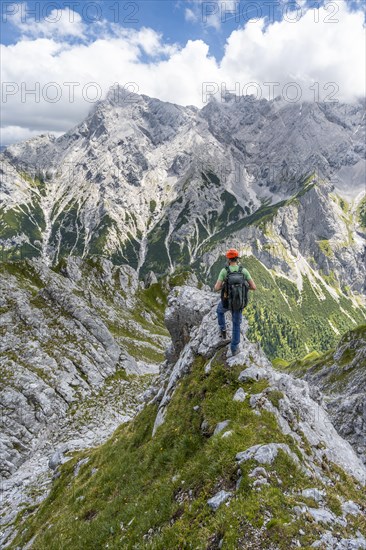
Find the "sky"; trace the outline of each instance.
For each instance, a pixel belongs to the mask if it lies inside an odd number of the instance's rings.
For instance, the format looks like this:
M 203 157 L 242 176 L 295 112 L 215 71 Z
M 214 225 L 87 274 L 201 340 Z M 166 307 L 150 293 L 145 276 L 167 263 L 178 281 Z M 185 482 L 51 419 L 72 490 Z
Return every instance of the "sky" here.
M 365 2 L 361 0 L 135 0 L 35 0 L 16 3 L 3 0 L 1 4 L 1 145 L 6 145 L 48 132 L 58 136 L 82 121 L 98 100 L 104 98 L 111 86 L 117 83 L 129 90 L 183 105 L 204 106 L 212 94 L 219 98 L 226 91 L 268 99 L 280 96 L 290 102 L 305 101 L 339 101 L 352 102 L 365 95 Z

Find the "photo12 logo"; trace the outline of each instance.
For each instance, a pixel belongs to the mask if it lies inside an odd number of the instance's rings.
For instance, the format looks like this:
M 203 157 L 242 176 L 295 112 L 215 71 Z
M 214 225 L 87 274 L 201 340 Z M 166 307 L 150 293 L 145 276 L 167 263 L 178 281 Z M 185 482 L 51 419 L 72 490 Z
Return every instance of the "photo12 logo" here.
M 230 95 L 233 96 L 235 101 L 239 102 L 243 96 L 252 96 L 257 100 L 264 98 L 270 101 L 278 97 L 290 103 L 294 103 L 311 99 L 315 102 L 319 102 L 338 103 L 339 101 L 336 96 L 340 89 L 338 84 L 334 82 L 329 82 L 322 84 L 315 82 L 306 87 L 294 81 L 292 81 L 282 84 L 279 82 L 266 82 L 260 83 L 252 81 L 253 82 L 245 83 L 236 82 L 230 89 L 227 83 L 207 82 L 202 82 L 202 101 L 204 105 L 208 103 L 212 97 L 220 98 L 224 103 Z
M 140 10 L 141 3 L 136 1 L 116 1 L 112 2 L 103 1 L 101 2 L 83 1 L 43 2 L 33 2 L 30 4 L 23 2 L 6 1 L 1 3 L 1 16 L 3 24 L 7 23 L 16 18 L 23 24 L 36 22 L 57 23 L 66 16 L 69 23 L 75 23 L 78 14 L 82 17 L 83 21 L 87 23 L 101 22 L 106 19 L 111 20 L 115 23 L 122 23 L 126 25 L 139 23 L 138 15 Z
M 294 0 L 282 1 L 284 0 L 262 2 L 254 1 L 227 1 L 202 1 L 201 15 L 203 24 L 209 24 L 211 18 L 220 19 L 223 24 L 227 22 L 244 23 L 255 23 L 264 18 L 269 24 L 279 20 L 284 20 L 290 23 L 297 23 L 309 10 L 313 12 L 313 23 L 320 23 L 320 22 L 333 24 L 340 22 L 336 16 L 340 9 L 337 0 L 329 1 L 324 4 L 318 1 L 305 5 Z
M 96 103 L 105 97 L 105 91 L 99 83 L 95 82 L 90 82 L 83 84 L 79 82 L 64 82 L 60 83 L 54 82 L 43 83 L 37 82 L 2 82 L 1 89 L 1 103 L 7 104 L 13 98 L 18 100 L 22 103 L 34 102 L 35 103 L 56 103 L 60 101 L 65 100 L 70 103 L 75 103 L 79 98 L 88 103 Z M 110 97 L 116 102 L 122 102 L 126 103 L 136 101 L 136 96 L 139 92 L 139 85 L 135 82 L 129 82 L 123 85 L 116 83 L 107 88 Z

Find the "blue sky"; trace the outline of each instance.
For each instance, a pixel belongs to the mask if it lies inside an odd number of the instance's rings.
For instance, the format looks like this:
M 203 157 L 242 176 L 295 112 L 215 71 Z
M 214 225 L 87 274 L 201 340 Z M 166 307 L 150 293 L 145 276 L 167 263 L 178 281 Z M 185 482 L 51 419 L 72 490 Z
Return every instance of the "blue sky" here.
M 162 34 L 167 42 L 184 44 L 189 40 L 203 39 L 210 46 L 210 53 L 218 59 L 222 58 L 227 37 L 236 29 L 244 26 L 251 18 L 266 17 L 269 24 L 274 20 L 279 21 L 285 17 L 295 21 L 305 6 L 316 9 L 326 2 L 335 6 L 339 0 L 239 0 L 112 0 L 51 0 L 28 0 L 22 14 L 28 21 L 50 17 L 51 11 L 56 8 L 61 9 L 68 7 L 80 14 L 85 24 L 88 25 L 102 18 L 128 28 L 139 29 L 143 27 L 150 27 Z M 21 30 L 11 23 L 11 14 L 18 9 L 15 3 L 3 0 L 1 8 L 2 12 L 1 31 L 1 43 L 6 45 L 15 43 L 21 36 Z M 363 5 L 363 0 L 347 0 L 348 6 L 353 9 L 358 9 Z M 336 19 L 336 8 L 329 6 L 329 20 Z M 214 18 L 220 21 L 220 28 L 213 26 L 209 21 Z M 189 11 L 193 14 L 191 19 L 186 18 Z
M 129 85 L 132 81 L 134 91 L 176 103 L 203 106 L 206 96 L 202 91 L 207 83 L 218 92 L 224 87 L 240 94 L 254 93 L 247 85 L 254 82 L 260 97 L 270 98 L 266 83 L 276 83 L 275 95 L 281 95 L 290 82 L 295 82 L 302 100 L 325 100 L 329 88 L 339 100 L 351 101 L 364 94 L 365 38 L 365 4 L 363 0 L 240 0 L 122 0 L 51 0 L 30 0 L 18 3 L 3 0 L 1 30 L 1 74 L 3 82 L 2 99 L 1 139 L 4 144 L 31 137 L 41 132 L 51 132 L 59 135 L 83 119 L 92 106 L 84 91 L 93 82 L 102 99 L 112 84 Z M 78 82 L 72 101 L 65 82 Z M 48 98 L 52 85 L 57 101 Z M 38 97 L 27 92 L 37 89 Z

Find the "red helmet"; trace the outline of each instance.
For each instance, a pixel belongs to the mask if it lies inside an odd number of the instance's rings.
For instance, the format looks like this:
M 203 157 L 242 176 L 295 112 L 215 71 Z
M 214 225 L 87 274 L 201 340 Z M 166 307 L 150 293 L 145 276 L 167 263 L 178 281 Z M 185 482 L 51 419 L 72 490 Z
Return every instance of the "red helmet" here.
M 226 257 L 229 259 L 232 259 L 240 257 L 239 256 L 239 252 L 237 250 L 232 248 L 233 249 L 229 249 L 226 253 Z

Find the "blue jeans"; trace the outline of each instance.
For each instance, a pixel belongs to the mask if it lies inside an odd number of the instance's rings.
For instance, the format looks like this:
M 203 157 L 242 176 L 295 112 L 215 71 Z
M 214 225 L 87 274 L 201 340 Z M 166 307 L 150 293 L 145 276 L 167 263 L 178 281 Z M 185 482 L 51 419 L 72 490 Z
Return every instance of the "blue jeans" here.
M 231 351 L 235 352 L 240 342 L 240 327 L 242 320 L 242 310 L 232 312 L 232 330 Z M 225 313 L 230 310 L 224 308 L 221 299 L 217 308 L 217 313 L 218 323 L 221 330 L 226 330 Z

